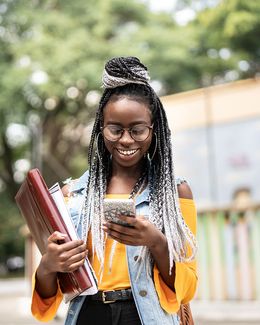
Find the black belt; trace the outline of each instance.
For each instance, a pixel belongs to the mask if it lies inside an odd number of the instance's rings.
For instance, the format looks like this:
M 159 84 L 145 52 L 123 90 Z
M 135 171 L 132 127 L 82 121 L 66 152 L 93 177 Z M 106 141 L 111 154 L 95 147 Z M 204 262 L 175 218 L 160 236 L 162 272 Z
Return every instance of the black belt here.
M 89 296 L 89 299 L 95 301 L 100 301 L 104 303 L 112 303 L 118 301 L 128 300 L 132 300 L 133 298 L 132 292 L 131 289 L 125 289 L 121 290 L 105 291 L 99 291 L 94 295 Z

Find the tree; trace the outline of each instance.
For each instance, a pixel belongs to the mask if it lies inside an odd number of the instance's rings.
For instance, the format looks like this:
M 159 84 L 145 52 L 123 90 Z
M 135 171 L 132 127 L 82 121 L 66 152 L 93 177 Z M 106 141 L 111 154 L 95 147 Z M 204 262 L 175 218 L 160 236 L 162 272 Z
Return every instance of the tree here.
M 190 8 L 194 11 L 194 19 L 184 26 L 177 24 L 173 17 L 173 13 L 152 13 L 144 1 L 130 0 L 126 2 L 122 0 L 79 0 L 75 1 L 63 0 L 36 0 L 24 2 L 16 0 L 2 0 L 0 6 L 0 132 L 0 194 L 1 198 L 0 217 L 4 222 L 5 226 L 0 229 L 0 245 L 6 232 L 6 225 L 14 230 L 18 228 L 19 213 L 14 208 L 14 196 L 28 168 L 40 165 L 48 184 L 71 176 L 76 177 L 86 168 L 87 145 L 90 135 L 91 123 L 100 94 L 100 78 L 105 60 L 113 56 L 124 55 L 135 55 L 148 65 L 155 86 L 159 86 L 161 94 L 168 94 L 196 88 L 213 83 L 256 75 L 259 71 L 259 44 L 258 46 L 260 4 L 256 1 L 237 0 L 213 1 L 201 1 L 179 0 L 176 10 Z M 11 210 L 14 221 L 12 227 L 8 224 Z M 3 255 L 7 255 L 8 244 Z
M 258 37 L 260 30 L 260 3 L 256 1 L 236 0 L 222 1 L 212 8 L 207 8 L 197 14 L 197 19 L 191 23 L 200 29 L 199 36 L 198 51 L 198 55 L 200 70 L 207 78 L 209 84 L 219 83 L 257 76 L 260 70 L 260 51 Z
M 118 55 L 134 55 L 139 57 L 151 67 L 152 76 L 163 84 L 164 89 L 171 90 L 178 83 L 171 78 L 177 66 L 171 65 L 170 69 L 165 68 L 171 61 L 172 46 L 169 39 L 176 26 L 170 15 L 150 13 L 146 5 L 134 0 L 129 1 L 127 5 L 121 0 L 70 1 L 66 0 L 32 1 L 26 3 L 16 0 L 3 0 L 0 9 L 0 40 L 1 52 L 0 71 L 1 75 L 0 84 L 1 93 L 0 100 L 0 114 L 1 120 L 0 135 L 1 143 L 0 184 L 2 188 L 1 199 L 1 220 L 5 220 L 9 227 L 6 211 L 13 207 L 14 196 L 28 168 L 42 165 L 43 174 L 49 185 L 55 180 L 61 180 L 71 175 L 75 177 L 86 168 L 86 152 L 90 130 L 89 125 L 95 113 L 95 107 L 100 94 L 101 75 L 104 63 L 108 58 Z M 0 232 L 0 242 L 4 238 L 6 226 Z M 165 55 L 161 55 L 161 48 L 166 48 Z M 154 42 L 154 35 L 158 38 L 158 42 Z M 14 224 L 14 230 L 20 222 Z M 6 251 L 2 256 L 11 253 Z M 156 71 L 161 71 L 156 76 Z

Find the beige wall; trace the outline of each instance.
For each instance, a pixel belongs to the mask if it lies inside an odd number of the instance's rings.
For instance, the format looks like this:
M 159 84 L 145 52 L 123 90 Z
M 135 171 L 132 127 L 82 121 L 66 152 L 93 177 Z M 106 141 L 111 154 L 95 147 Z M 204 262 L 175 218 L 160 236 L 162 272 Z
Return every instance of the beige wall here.
M 205 126 L 210 123 L 222 123 L 229 122 L 241 119 L 251 118 L 255 116 L 260 116 L 260 78 L 256 79 L 250 79 L 196 90 L 180 93 L 175 95 L 165 96 L 161 98 L 167 114 L 170 126 L 174 131 L 178 131 L 189 128 Z

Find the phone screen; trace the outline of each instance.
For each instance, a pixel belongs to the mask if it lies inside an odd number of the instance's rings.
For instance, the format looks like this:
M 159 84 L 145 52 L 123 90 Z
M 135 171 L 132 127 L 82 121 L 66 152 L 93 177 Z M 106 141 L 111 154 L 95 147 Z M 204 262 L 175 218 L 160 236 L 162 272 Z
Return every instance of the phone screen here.
M 135 217 L 135 204 L 133 199 L 104 199 L 104 206 L 103 204 L 104 211 L 104 215 L 106 220 L 112 222 L 123 225 L 128 226 L 129 226 L 126 222 L 122 221 L 118 218 L 119 215 L 123 215 L 128 216 Z

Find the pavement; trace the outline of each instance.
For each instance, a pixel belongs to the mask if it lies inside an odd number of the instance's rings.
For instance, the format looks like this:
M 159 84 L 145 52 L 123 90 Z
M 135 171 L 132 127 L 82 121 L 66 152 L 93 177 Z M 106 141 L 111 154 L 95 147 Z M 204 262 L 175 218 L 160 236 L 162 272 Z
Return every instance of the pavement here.
M 196 325 L 231 325 L 235 324 L 240 325 L 260 325 L 260 301 L 234 302 L 228 302 L 218 301 L 211 302 L 194 300 L 191 304 L 192 311 Z M 29 283 L 20 277 L 19 279 L 12 279 L 0 280 L 0 325 L 38 325 L 43 323 L 39 322 L 32 317 L 30 311 L 30 290 Z M 63 325 L 65 316 L 66 315 L 67 305 L 62 303 L 56 318 L 52 321 L 47 323 L 50 325 Z
M 29 282 L 22 278 L 17 279 L 8 279 L 0 280 L 0 325 L 34 325 L 45 324 L 34 319 L 31 314 L 30 307 L 31 300 L 30 295 L 30 291 L 31 291 Z M 66 305 L 63 303 L 55 320 L 54 320 L 46 324 L 53 325 L 63 325 L 66 312 Z
M 229 325 L 233 324 L 240 325 L 260 325 L 260 301 L 201 301 L 195 300 L 191 302 L 191 307 L 194 319 L 196 325 Z

